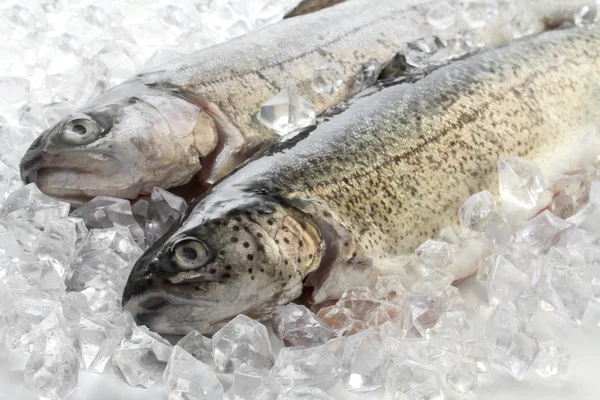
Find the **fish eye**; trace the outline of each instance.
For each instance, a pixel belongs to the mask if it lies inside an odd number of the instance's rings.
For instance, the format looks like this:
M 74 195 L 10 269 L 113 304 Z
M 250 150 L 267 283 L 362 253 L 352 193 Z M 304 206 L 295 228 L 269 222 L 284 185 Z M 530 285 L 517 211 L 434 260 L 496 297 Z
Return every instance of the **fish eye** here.
M 94 120 L 86 116 L 80 116 L 72 119 L 64 125 L 63 129 L 61 132 L 61 136 L 64 141 L 70 144 L 80 145 L 89 143 L 95 140 L 100 132 L 100 127 Z
M 172 254 L 173 254 L 172 258 L 175 264 L 182 269 L 186 270 L 198 268 L 207 263 L 208 259 L 208 252 L 206 246 L 200 241 L 194 238 L 188 238 L 183 239 L 175 244 Z

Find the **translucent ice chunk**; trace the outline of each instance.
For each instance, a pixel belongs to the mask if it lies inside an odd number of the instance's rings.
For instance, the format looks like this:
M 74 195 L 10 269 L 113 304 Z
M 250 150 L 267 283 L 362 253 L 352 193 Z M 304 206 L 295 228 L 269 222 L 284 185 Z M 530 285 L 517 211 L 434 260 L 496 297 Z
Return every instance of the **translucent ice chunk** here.
M 454 366 L 446 376 L 446 381 L 451 388 L 457 393 L 462 394 L 472 392 L 478 384 L 477 368 L 474 362 L 463 360 Z
M 524 243 L 529 246 L 532 251 L 536 253 L 545 252 L 549 249 L 549 247 L 558 241 L 558 235 L 561 230 L 566 229 L 570 224 L 546 210 L 529 220 L 525 222 L 519 227 L 515 233 L 515 241 L 518 243 Z
M 382 68 L 381 64 L 375 59 L 371 59 L 365 63 L 361 69 L 357 74 L 355 78 L 355 83 L 356 87 L 362 90 L 373 85 L 377 80 L 377 78 Z
M 102 229 L 91 229 L 80 247 L 79 245 L 78 254 L 81 256 L 104 249 L 108 249 L 112 250 L 122 258 L 128 262 L 135 261 L 142 253 L 142 251 L 135 241 L 130 232 L 126 227 L 118 225 L 112 228 Z
M 43 232 L 38 236 L 35 246 L 35 251 L 40 259 L 51 263 L 61 277 L 65 276 L 75 254 L 75 246 L 77 239 L 77 227 L 74 221 L 68 219 L 50 220 Z
M 195 358 L 180 347 L 175 346 L 163 375 L 163 380 L 166 386 L 170 399 L 209 400 L 219 400 L 223 398 L 223 386 L 209 366 Z
M 455 8 L 447 2 L 443 1 L 432 6 L 426 14 L 427 20 L 433 27 L 440 30 L 444 30 L 449 28 L 455 24 L 457 15 Z
M 65 399 L 71 396 L 75 390 L 78 381 L 79 365 L 79 358 L 75 352 L 71 349 L 71 344 L 63 340 L 62 338 L 43 333 L 35 341 L 31 355 L 25 367 L 24 375 L 26 384 L 34 389 L 41 400 L 60 400 Z
M 507 220 L 497 208 L 495 200 L 489 191 L 482 191 L 471 196 L 459 209 L 459 216 L 460 224 L 463 229 L 468 229 L 483 234 L 488 245 L 493 249 L 498 249 L 507 245 L 511 237 L 511 229 Z
M 575 323 L 580 324 L 593 294 L 589 283 L 581 276 L 581 272 L 574 269 L 564 269 L 550 268 L 547 272 L 538 286 L 538 294 L 539 292 L 542 307 L 547 310 L 554 310 L 559 314 L 574 321 Z
M 27 79 L 19 77 L 0 77 L 0 97 L 5 98 L 3 99 L 10 103 L 15 103 L 21 101 L 26 100 L 28 97 L 31 85 Z
M 416 249 L 416 253 L 424 268 L 425 272 L 429 273 L 439 269 L 443 269 L 452 263 L 453 259 L 453 253 L 451 247 L 448 243 L 429 239 Z
M 491 263 L 491 267 L 489 276 L 487 280 L 488 300 L 491 306 L 494 306 L 501 303 L 516 303 L 520 296 L 531 291 L 530 280 L 529 276 L 518 269 L 504 257 L 500 255 L 493 255 L 490 257 Z
M 315 111 L 313 105 L 301 97 L 290 88 L 285 88 L 279 93 L 261 105 L 261 108 L 258 117 L 259 121 L 279 134 L 284 135 L 314 125 L 316 121 Z
M 411 293 L 408 297 L 405 304 L 407 311 L 404 316 L 404 322 L 403 327 L 405 336 L 409 338 L 422 338 L 427 337 L 430 329 L 434 327 L 439 319 L 447 308 L 447 303 L 443 297 L 418 293 Z
M 204 336 L 197 331 L 194 330 L 185 336 L 177 342 L 177 345 L 198 360 L 209 364 L 212 360 L 212 340 Z
M 333 398 L 329 396 L 324 392 L 317 388 L 294 388 L 289 391 L 282 394 L 277 397 L 277 400 L 333 400 Z
M 71 215 L 73 217 L 79 217 L 84 219 L 88 228 L 109 228 L 119 225 L 127 227 L 130 231 L 132 236 L 138 244 L 144 244 L 144 236 L 143 231 L 135 219 L 132 213 L 129 201 L 123 199 L 119 199 L 102 196 L 99 196 L 75 210 Z
M 309 309 L 304 306 L 295 304 L 290 304 L 277 308 L 272 314 L 273 328 L 279 338 L 283 341 L 286 346 L 303 346 L 310 347 L 326 343 L 333 335 L 334 331 L 328 326 L 316 317 Z
M 187 207 L 187 203 L 184 199 L 156 186 L 152 191 L 147 213 L 147 217 L 144 228 L 146 237 L 146 243 L 149 245 L 153 243 L 167 231 L 169 230 L 174 223 L 178 221 L 185 211 Z
M 531 162 L 511 155 L 504 157 L 498 161 L 498 169 L 500 190 L 500 194 L 503 199 L 527 209 L 534 208 L 540 195 L 545 190 L 545 183 L 541 171 L 538 166 Z
M 240 314 L 233 319 L 217 332 L 213 337 L 213 352 L 215 365 L 215 369 L 220 372 L 231 373 L 244 363 L 257 368 L 269 369 L 273 364 L 273 357 L 271 351 L 271 346 L 266 327 L 258 322 Z
M 351 310 L 334 305 L 334 306 L 325 307 L 319 310 L 317 317 L 325 322 L 329 327 L 333 328 L 335 332 L 335 336 L 344 336 L 355 333 L 363 327 L 355 320 Z
M 382 276 L 378 277 L 373 292 L 376 298 L 391 301 L 395 303 L 401 304 L 404 300 L 408 293 L 403 285 L 400 276 L 390 275 L 388 276 Z
M 598 10 L 599 6 L 597 2 L 582 7 L 574 13 L 574 21 L 577 26 L 582 26 L 593 23 L 598 20 L 599 15 Z
M 341 86 L 344 74 L 342 66 L 337 63 L 329 63 L 316 68 L 313 73 L 312 87 L 315 91 L 324 96 L 329 96 L 338 92 Z
M 420 399 L 441 400 L 445 400 L 445 386 L 439 373 L 432 367 L 410 360 L 395 363 L 386 373 L 385 388 L 385 400 L 409 399 L 414 400 Z
M 376 298 L 368 287 L 358 287 L 349 289 L 341 296 L 336 305 L 350 310 L 355 318 L 362 321 L 368 320 L 370 313 L 378 307 L 381 302 Z
M 497 346 L 492 355 L 493 361 L 507 369 L 515 379 L 522 380 L 529 369 L 532 365 L 538 353 L 538 342 L 533 334 L 522 330 L 519 330 L 512 335 L 502 331 L 499 335 L 501 346 Z
M 444 43 L 436 36 L 422 38 L 403 44 L 402 51 L 408 64 L 418 68 L 427 66 L 427 65 L 432 63 L 432 57 L 439 51 L 445 47 Z
M 467 0 L 462 3 L 462 8 L 461 15 L 470 28 L 475 29 L 484 27 L 497 13 L 498 11 L 495 6 L 495 2 L 484 0 Z
M 303 349 L 283 348 L 280 353 L 269 375 L 280 383 L 285 388 L 290 388 L 293 386 L 308 386 L 321 388 L 323 390 L 328 390 L 334 386 L 341 378 L 344 371 L 337 358 L 328 350 L 327 346 L 313 347 L 315 348 Z
M 70 207 L 68 203 L 62 202 L 45 195 L 32 183 L 12 192 L 5 201 L 0 212 L 0 216 L 12 219 L 16 219 L 31 220 L 39 229 L 44 228 L 50 219 L 56 218 L 67 217 Z
M 558 344 L 553 340 L 542 342 L 539 343 L 539 352 L 536 361 L 535 360 L 536 371 L 539 375 L 545 378 L 553 377 L 559 375 L 563 375 L 567 370 L 571 355 L 565 348 Z
M 348 360 L 346 365 L 347 371 L 344 377 L 344 382 L 347 389 L 351 391 L 364 392 L 375 390 L 383 386 L 386 372 L 393 358 L 385 351 L 381 333 L 368 330 L 352 337 L 346 342 L 346 346 L 344 350 L 344 360 Z
M 113 368 L 120 372 L 122 376 L 129 385 L 133 387 L 143 387 L 147 388 L 151 387 L 159 381 L 166 367 L 166 363 L 157 359 L 155 353 L 149 348 L 125 348 L 115 351 L 112 356 L 113 364 Z

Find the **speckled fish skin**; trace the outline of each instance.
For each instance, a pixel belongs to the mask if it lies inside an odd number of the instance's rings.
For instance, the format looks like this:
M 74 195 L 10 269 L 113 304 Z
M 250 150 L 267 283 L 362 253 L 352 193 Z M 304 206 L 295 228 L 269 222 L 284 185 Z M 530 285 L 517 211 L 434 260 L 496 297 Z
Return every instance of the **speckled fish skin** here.
M 379 275 L 398 274 L 409 284 L 419 278 L 420 269 L 398 261 L 446 225 L 457 225 L 457 209 L 472 194 L 485 189 L 497 193 L 497 159 L 509 153 L 538 163 L 549 182 L 563 173 L 580 170 L 595 162 L 600 150 L 600 56 L 600 26 L 549 32 L 481 53 L 438 69 L 414 83 L 396 85 L 355 101 L 344 112 L 321 124 L 314 130 L 273 146 L 261 156 L 253 159 L 211 188 L 192 206 L 183 220 L 141 257 L 131 272 L 123 297 L 124 306 L 142 323 L 161 333 L 184 333 L 195 328 L 210 333 L 239 312 L 262 319 L 276 306 L 297 299 L 306 284 L 314 284 L 313 301 L 318 303 L 337 298 L 349 287 L 371 285 Z M 473 265 L 463 264 L 450 268 L 457 280 L 474 273 Z M 185 255 L 189 247 L 195 249 L 192 258 Z M 541 201 L 534 213 L 547 206 Z
M 301 15 L 312 13 L 318 11 L 322 9 L 327 8 L 340 3 L 345 0 L 302 0 L 295 9 L 286 15 L 286 18 L 289 18 Z
M 185 184 L 196 176 L 201 184 L 195 186 L 200 190 L 211 184 L 259 149 L 277 140 L 278 135 L 258 122 L 256 116 L 261 104 L 289 85 L 314 105 L 317 115 L 361 90 L 355 79 L 365 62 L 373 58 L 382 63 L 392 58 L 404 42 L 432 35 L 434 31 L 423 17 L 436 0 L 380 0 L 374 8 L 372 0 L 352 0 L 311 14 L 288 19 L 247 35 L 178 59 L 136 76 L 102 94 L 44 133 L 35 141 L 21 162 L 21 175 L 25 182 L 35 182 L 44 193 L 77 203 L 99 195 L 133 199 L 150 192 L 154 186 L 169 188 Z M 343 67 L 344 77 L 339 91 L 334 96 L 324 97 L 312 90 L 311 84 L 314 68 L 335 61 Z M 536 0 L 531 3 L 535 17 L 533 30 L 541 31 L 548 20 L 566 12 L 569 16 L 583 0 Z M 507 22 L 494 20 L 481 31 L 488 45 L 504 43 L 512 38 Z

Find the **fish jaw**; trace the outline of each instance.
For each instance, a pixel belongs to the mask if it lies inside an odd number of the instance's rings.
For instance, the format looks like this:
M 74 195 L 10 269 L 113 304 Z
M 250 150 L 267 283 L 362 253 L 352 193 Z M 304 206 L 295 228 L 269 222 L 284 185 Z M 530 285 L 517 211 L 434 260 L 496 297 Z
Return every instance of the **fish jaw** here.
M 123 294 L 123 307 L 131 311 L 136 321 L 158 332 L 184 334 L 194 329 L 210 334 L 228 320 L 241 313 L 257 319 L 266 318 L 279 305 L 289 302 L 301 296 L 305 275 L 319 266 L 324 247 L 318 229 L 297 210 L 281 206 L 278 202 L 260 195 L 239 193 L 230 197 L 229 202 L 212 207 L 206 203 L 191 212 L 203 219 L 190 227 L 184 226 L 164 237 L 145 252 L 132 269 Z M 191 251 L 193 255 L 193 262 L 182 258 Z
M 21 162 L 21 175 L 24 182 L 37 184 L 44 193 L 61 198 L 91 198 L 99 195 L 132 199 L 151 192 L 154 187 L 170 188 L 182 185 L 190 181 L 202 168 L 201 160 L 216 157 L 213 153 L 218 151 L 219 133 L 213 119 L 199 106 L 190 102 L 174 90 L 146 85 L 138 80 L 125 83 L 107 92 L 43 133 L 34 141 Z M 82 130 L 86 131 L 83 136 L 76 136 Z

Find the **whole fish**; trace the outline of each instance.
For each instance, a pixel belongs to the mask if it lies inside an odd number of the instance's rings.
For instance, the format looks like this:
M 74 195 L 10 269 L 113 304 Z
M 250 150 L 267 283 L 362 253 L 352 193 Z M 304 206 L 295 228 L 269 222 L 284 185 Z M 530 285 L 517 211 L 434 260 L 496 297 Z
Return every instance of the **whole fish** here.
M 368 60 L 374 59 L 382 63 L 392 58 L 403 43 L 432 35 L 434 30 L 424 16 L 437 0 L 381 0 L 374 8 L 372 0 L 352 0 L 312 14 L 288 19 L 247 35 L 184 57 L 136 76 L 100 95 L 46 131 L 33 143 L 21 162 L 21 176 L 26 183 L 35 182 L 44 193 L 77 203 L 99 195 L 133 199 L 148 193 L 156 186 L 168 188 L 184 185 L 196 175 L 200 183 L 194 186 L 203 189 L 261 148 L 275 141 L 279 136 L 258 122 L 256 114 L 261 104 L 289 85 L 314 105 L 317 115 L 355 94 L 363 87 L 354 78 Z M 339 63 L 345 72 L 339 92 L 327 98 L 318 94 L 310 87 L 314 69 L 328 63 Z M 532 31 L 541 31 L 548 19 L 573 9 L 582 0 L 537 0 L 532 2 Z M 480 36 L 491 45 L 508 41 L 513 37 L 507 23 L 499 17 L 480 29 Z
M 396 85 L 356 100 L 344 112 L 318 125 L 316 129 L 270 147 L 261 157 L 254 158 L 208 190 L 171 231 L 143 254 L 131 272 L 123 296 L 123 304 L 139 321 L 157 332 L 182 334 L 194 329 L 211 332 L 240 312 L 256 318 L 265 318 L 274 307 L 297 299 L 305 286 L 313 286 L 313 303 L 336 299 L 349 287 L 371 285 L 379 275 L 401 274 L 409 285 L 421 276 L 419 268 L 398 261 L 445 226 L 457 224 L 457 209 L 473 193 L 487 189 L 497 194 L 496 164 L 501 155 L 512 154 L 538 163 L 549 182 L 567 172 L 580 170 L 595 162 L 600 150 L 600 26 L 547 32 L 478 54 L 435 70 L 416 82 Z M 450 272 L 458 279 L 471 275 L 477 263 L 451 265 Z M 553 196 L 546 192 L 534 213 L 547 206 Z

